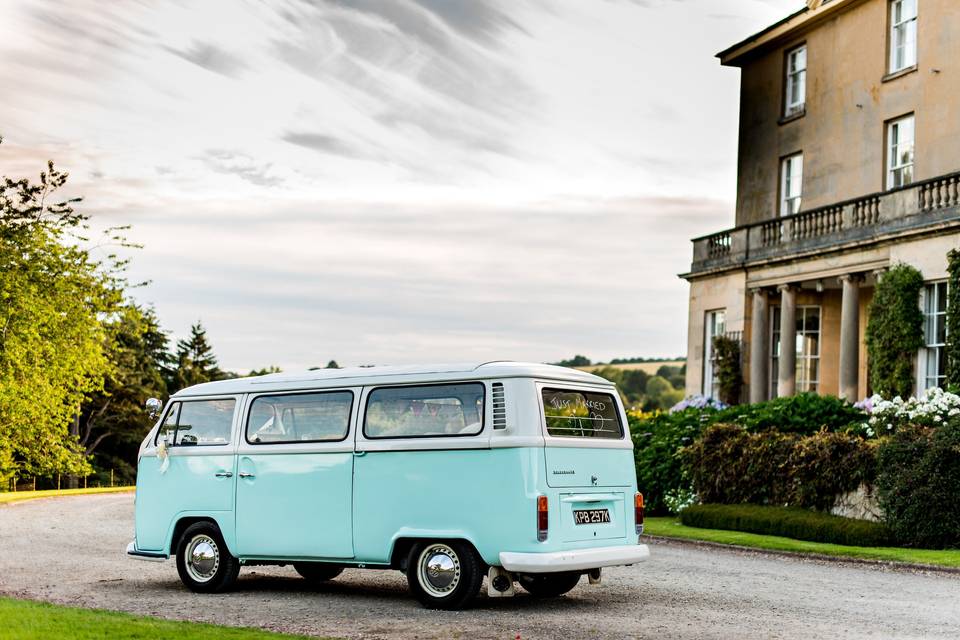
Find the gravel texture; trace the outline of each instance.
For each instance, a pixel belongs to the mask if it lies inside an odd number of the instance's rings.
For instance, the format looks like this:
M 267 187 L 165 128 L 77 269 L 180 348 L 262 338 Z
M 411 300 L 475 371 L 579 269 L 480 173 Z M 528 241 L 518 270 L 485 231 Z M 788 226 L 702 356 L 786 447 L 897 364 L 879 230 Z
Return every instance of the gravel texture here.
M 290 568 L 258 567 L 243 570 L 236 591 L 221 595 L 195 595 L 181 586 L 173 562 L 153 563 L 129 560 L 123 551 L 133 532 L 133 495 L 121 494 L 38 500 L 0 507 L 0 594 L 164 617 L 348 638 L 522 638 L 865 638 L 960 638 L 960 577 L 954 574 L 895 570 L 859 564 L 801 559 L 653 541 L 650 560 L 642 565 L 604 570 L 604 584 L 590 587 L 585 579 L 566 597 L 540 602 L 524 594 L 512 599 L 479 598 L 472 610 L 451 613 L 423 610 L 407 593 L 405 578 L 399 572 L 348 570 L 328 585 L 310 588 Z

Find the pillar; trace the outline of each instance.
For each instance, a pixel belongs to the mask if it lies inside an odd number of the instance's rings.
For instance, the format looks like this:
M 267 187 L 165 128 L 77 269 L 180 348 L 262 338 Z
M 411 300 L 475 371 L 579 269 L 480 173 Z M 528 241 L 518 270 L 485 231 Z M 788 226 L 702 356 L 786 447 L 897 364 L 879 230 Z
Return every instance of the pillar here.
M 778 397 L 795 396 L 796 388 L 796 289 L 793 285 L 787 284 L 777 287 L 781 294 L 780 323 L 780 350 L 778 362 Z
M 768 328 L 768 318 L 769 318 L 767 293 L 760 288 L 752 290 L 752 321 L 751 325 L 749 398 L 751 403 L 765 401 L 768 385 L 768 369 L 770 360 L 768 350 L 769 343 Z
M 842 288 L 841 321 L 840 326 L 839 385 L 839 396 L 851 402 L 857 402 L 859 393 L 859 297 L 860 283 L 863 279 L 860 274 L 851 274 L 840 277 Z

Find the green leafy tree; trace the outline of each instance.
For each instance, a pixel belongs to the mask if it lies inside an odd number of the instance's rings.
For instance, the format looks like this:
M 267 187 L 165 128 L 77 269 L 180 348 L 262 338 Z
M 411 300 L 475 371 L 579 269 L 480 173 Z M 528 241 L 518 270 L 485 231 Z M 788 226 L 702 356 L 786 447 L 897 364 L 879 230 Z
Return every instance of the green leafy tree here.
M 870 306 L 866 337 L 870 381 L 873 391 L 887 398 L 898 396 L 905 398 L 911 395 L 914 384 L 914 362 L 917 351 L 923 346 L 923 316 L 919 304 L 919 294 L 924 282 L 920 272 L 911 266 L 901 264 L 893 267 L 882 276 L 876 287 Z
M 589 366 L 593 363 L 590 359 L 582 355 L 575 355 L 573 358 L 554 363 L 559 366 L 570 367 L 582 367 Z
M 191 326 L 189 338 L 178 340 L 174 362 L 174 368 L 171 373 L 168 385 L 172 392 L 194 385 L 227 378 L 231 376 L 220 369 L 203 325 L 199 322 Z
M 63 199 L 57 194 L 69 177 L 50 162 L 37 180 L 0 178 L 0 481 L 15 475 L 87 474 L 90 470 L 83 445 L 69 432 L 84 398 L 101 390 L 111 365 L 106 350 L 108 335 L 100 319 L 114 312 L 122 302 L 124 262 L 111 255 L 99 260 L 85 237 L 87 218 L 73 208 L 80 199 Z M 107 244 L 125 244 L 119 229 L 107 235 Z
M 168 341 L 153 310 L 128 303 L 105 323 L 108 337 L 107 354 L 111 367 L 105 378 L 103 389 L 93 394 L 84 404 L 78 420 L 78 436 L 86 454 L 94 457 L 94 464 L 101 469 L 116 469 L 122 482 L 134 480 L 136 459 L 139 445 L 150 424 L 150 418 L 145 408 L 145 401 L 151 397 L 165 398 L 166 385 L 161 372 L 169 366 L 171 357 L 167 350 Z
M 246 377 L 251 377 L 267 375 L 282 372 L 281 368 L 274 366 L 270 366 L 265 368 L 251 370 Z

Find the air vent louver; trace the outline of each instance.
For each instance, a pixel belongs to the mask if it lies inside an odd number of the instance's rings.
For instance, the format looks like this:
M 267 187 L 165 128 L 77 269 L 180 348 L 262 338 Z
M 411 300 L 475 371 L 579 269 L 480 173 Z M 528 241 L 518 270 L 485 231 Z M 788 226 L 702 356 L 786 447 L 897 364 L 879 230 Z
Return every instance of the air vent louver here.
M 493 429 L 506 429 L 506 410 L 504 390 L 502 383 L 497 382 L 492 384 L 492 401 Z

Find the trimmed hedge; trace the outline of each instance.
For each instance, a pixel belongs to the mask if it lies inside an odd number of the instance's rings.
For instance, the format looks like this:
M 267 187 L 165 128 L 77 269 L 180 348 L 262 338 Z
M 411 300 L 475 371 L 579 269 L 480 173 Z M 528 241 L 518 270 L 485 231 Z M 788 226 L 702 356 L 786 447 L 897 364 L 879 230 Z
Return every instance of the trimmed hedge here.
M 881 469 L 877 481 L 881 506 L 884 510 L 886 521 L 902 543 L 923 548 L 960 548 L 960 420 L 959 416 L 936 429 L 913 426 L 901 428 L 881 445 L 879 455 Z
M 703 528 L 729 530 L 785 537 L 801 540 L 853 546 L 875 547 L 882 546 L 891 546 L 896 542 L 892 533 L 884 524 L 835 516 L 800 508 L 751 505 L 728 505 L 707 504 L 691 506 L 680 513 L 680 522 L 687 526 Z
M 750 503 L 800 507 L 827 510 L 833 506 L 836 496 L 873 481 L 877 470 L 877 447 L 875 441 L 868 441 L 856 435 L 823 431 L 807 436 L 771 431 L 751 433 L 739 425 L 717 424 L 708 428 L 698 440 L 681 450 L 684 471 L 701 501 L 705 503 L 734 504 Z
M 846 401 L 834 396 L 821 396 L 815 393 L 807 392 L 793 396 L 780 398 L 758 403 L 734 406 L 715 413 L 710 423 L 734 423 L 754 432 L 770 430 L 786 433 L 812 434 L 825 429 L 829 431 L 846 431 L 867 421 L 867 417 L 862 411 Z

